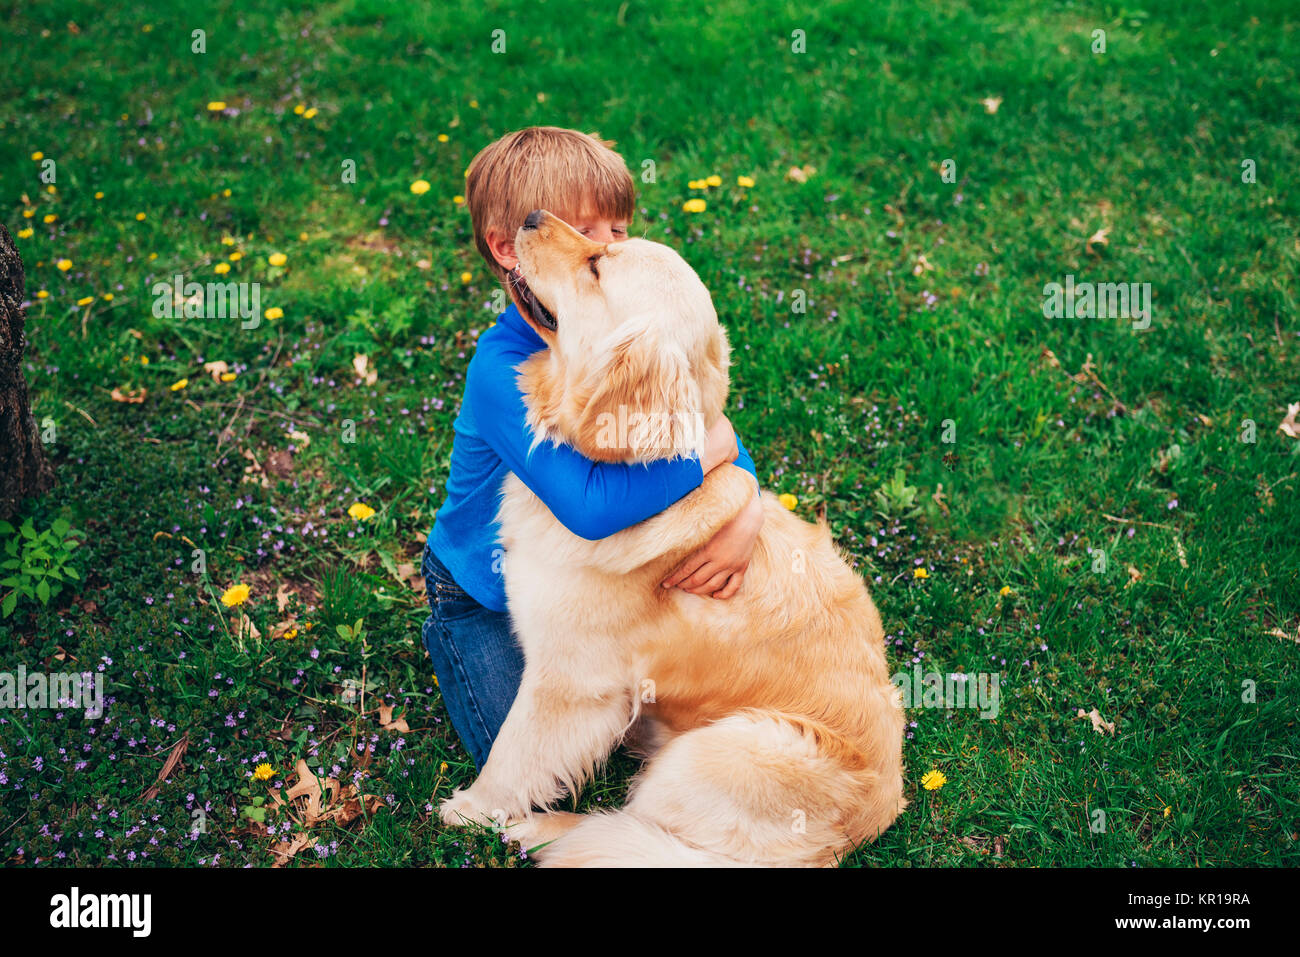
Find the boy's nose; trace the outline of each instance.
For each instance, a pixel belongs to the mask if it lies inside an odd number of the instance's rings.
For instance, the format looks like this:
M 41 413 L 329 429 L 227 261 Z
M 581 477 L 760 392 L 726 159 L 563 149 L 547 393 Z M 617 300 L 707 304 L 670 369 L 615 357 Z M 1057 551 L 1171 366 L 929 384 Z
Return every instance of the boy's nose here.
M 538 209 L 529 213 L 524 222 L 523 228 L 527 230 L 534 230 L 539 226 L 544 214 L 543 210 Z

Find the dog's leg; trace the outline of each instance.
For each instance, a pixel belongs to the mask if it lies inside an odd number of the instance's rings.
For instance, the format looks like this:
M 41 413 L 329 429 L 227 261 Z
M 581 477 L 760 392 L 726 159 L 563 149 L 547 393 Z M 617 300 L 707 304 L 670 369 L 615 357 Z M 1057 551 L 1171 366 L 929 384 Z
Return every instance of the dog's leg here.
M 507 830 L 507 836 L 529 852 L 536 852 L 562 836 L 586 819 L 586 815 L 563 811 L 550 811 L 531 814 Z
M 492 821 L 502 824 L 520 819 L 534 807 L 544 807 L 567 791 L 574 792 L 616 745 L 632 714 L 631 690 L 625 682 L 578 682 L 570 668 L 563 675 L 552 669 L 544 673 L 526 666 L 519 693 L 502 727 L 479 778 L 467 789 L 456 792 L 440 805 L 441 818 L 446 824 Z
M 634 781 L 630 799 L 621 812 L 591 815 L 535 855 L 542 866 L 663 867 L 702 866 L 831 866 L 860 840 L 873 840 L 902 810 L 901 777 L 894 767 L 886 773 L 847 768 L 819 745 L 814 736 L 776 714 L 751 710 L 687 732 L 669 742 Z

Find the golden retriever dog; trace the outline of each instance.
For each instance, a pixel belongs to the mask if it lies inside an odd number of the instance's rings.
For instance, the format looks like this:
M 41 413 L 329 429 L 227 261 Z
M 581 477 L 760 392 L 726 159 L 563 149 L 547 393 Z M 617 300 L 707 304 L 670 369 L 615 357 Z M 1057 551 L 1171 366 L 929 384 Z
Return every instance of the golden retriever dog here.
M 825 524 L 809 525 L 764 492 L 765 521 L 741 589 L 731 598 L 718 601 L 659 584 L 677 565 L 732 519 L 756 494 L 753 476 L 732 464 L 709 471 L 701 486 L 661 513 L 603 540 L 589 541 L 570 533 L 516 476 L 506 477 L 499 515 L 508 606 L 526 660 L 521 687 L 478 779 L 440 804 L 445 824 L 496 822 L 547 866 L 825 866 L 882 833 L 902 811 L 902 707 L 887 670 L 880 617 L 863 582 L 842 560 Z M 704 285 L 684 260 L 668 247 L 638 238 L 608 245 L 591 242 L 552 214 L 537 210 L 517 233 L 518 270 L 509 277 L 514 302 L 549 347 L 519 366 L 520 380 L 537 439 L 567 443 L 592 460 L 639 462 L 701 453 L 707 428 L 722 415 L 728 388 L 729 345 Z M 623 809 L 588 815 L 544 810 L 567 792 L 573 793 L 625 738 L 647 757 Z

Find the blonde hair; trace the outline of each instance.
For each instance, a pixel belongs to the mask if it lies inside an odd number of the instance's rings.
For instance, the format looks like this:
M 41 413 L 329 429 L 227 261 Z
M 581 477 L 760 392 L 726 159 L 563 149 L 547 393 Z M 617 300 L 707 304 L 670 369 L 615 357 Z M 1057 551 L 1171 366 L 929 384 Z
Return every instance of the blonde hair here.
M 631 221 L 635 198 L 635 186 L 621 156 L 609 147 L 614 145 L 593 135 L 557 127 L 529 127 L 503 136 L 480 151 L 469 166 L 466 183 L 466 201 L 471 217 L 476 246 L 490 269 L 503 281 L 506 273 L 493 256 L 487 242 L 487 232 L 496 231 L 512 237 L 532 210 L 547 209 L 558 214 L 581 215 L 597 214 L 611 219 Z

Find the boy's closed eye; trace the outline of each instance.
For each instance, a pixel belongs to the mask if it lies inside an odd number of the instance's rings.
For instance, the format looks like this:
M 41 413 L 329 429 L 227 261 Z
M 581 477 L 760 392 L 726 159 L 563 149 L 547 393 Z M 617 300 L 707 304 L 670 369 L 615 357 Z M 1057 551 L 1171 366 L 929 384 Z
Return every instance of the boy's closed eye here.
M 582 222 L 574 223 L 574 228 L 583 236 L 598 242 L 617 242 L 628 238 L 628 229 L 627 224 L 618 222 L 599 221 L 594 223 Z

